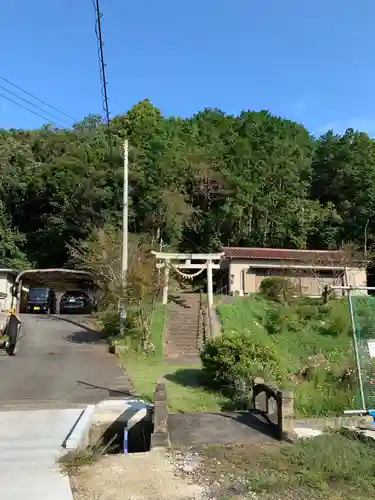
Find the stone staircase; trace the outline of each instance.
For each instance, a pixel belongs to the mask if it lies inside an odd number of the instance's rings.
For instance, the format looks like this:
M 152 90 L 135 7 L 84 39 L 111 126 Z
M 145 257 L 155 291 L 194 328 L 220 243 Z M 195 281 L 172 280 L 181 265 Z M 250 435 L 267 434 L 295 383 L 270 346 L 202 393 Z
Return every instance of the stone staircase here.
M 179 363 L 191 363 L 200 362 L 199 354 L 205 340 L 206 320 L 205 322 L 206 307 L 199 293 L 183 293 L 176 297 L 172 298 L 168 306 L 168 311 L 165 335 L 165 356 L 168 361 Z

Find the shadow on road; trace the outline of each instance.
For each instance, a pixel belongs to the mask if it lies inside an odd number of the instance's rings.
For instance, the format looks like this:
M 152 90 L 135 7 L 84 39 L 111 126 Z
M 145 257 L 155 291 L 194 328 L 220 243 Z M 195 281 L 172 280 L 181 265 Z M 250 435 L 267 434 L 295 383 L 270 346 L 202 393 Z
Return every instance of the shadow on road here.
M 93 344 L 106 343 L 106 335 L 102 332 L 95 330 L 80 322 L 72 319 L 60 316 L 55 316 L 51 315 L 47 317 L 54 321 L 61 322 L 65 322 L 71 324 L 80 328 L 81 330 L 70 334 L 65 337 L 67 341 L 78 344 Z
M 213 414 L 207 413 L 202 414 L 201 420 L 208 429 L 212 425 L 220 425 L 224 427 L 232 428 L 236 427 L 238 430 L 242 425 L 256 432 L 274 439 L 280 439 L 281 433 L 277 416 L 275 421 L 271 420 L 268 415 L 251 408 L 240 410 L 235 401 L 229 399 L 224 401 L 220 413 Z M 199 387 L 205 389 L 208 393 L 213 392 L 217 393 L 218 389 L 213 387 L 207 374 L 201 368 L 181 368 L 172 373 L 167 374 L 163 377 L 168 380 L 178 384 L 184 387 L 195 388 Z M 199 417 L 196 416 L 187 418 L 194 418 L 199 423 Z
M 95 390 L 100 389 L 98 390 L 108 391 L 108 393 L 109 397 L 113 398 L 118 397 L 125 397 L 123 396 L 130 397 L 134 397 L 131 393 L 131 392 L 124 390 L 114 390 L 107 387 L 104 387 L 96 385 L 86 382 L 77 380 L 77 384 L 86 386 L 87 387 Z
M 247 411 L 225 412 L 220 413 L 222 417 L 232 419 L 234 423 L 241 424 L 250 428 L 273 439 L 278 440 L 280 439 L 280 435 L 279 430 L 266 419 L 264 417 L 261 413 L 253 410 L 249 410 Z

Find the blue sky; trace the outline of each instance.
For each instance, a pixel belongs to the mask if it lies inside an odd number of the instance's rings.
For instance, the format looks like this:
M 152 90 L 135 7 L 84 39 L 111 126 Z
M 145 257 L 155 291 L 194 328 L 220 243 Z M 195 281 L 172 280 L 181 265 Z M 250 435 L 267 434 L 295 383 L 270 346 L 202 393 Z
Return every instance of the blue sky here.
M 375 87 L 374 38 L 375 0 L 262 0 L 101 0 L 110 110 L 113 116 L 123 112 L 140 100 L 147 97 L 166 115 L 191 115 L 205 107 L 218 107 L 228 113 L 238 113 L 244 109 L 268 109 L 273 113 L 301 122 L 315 135 L 330 127 L 340 132 L 348 127 L 359 128 L 375 135 Z M 91 0 L 0 0 L 0 45 L 2 49 L 0 75 L 6 78 L 68 114 L 80 119 L 90 113 L 102 113 L 96 41 L 94 30 L 94 11 Z M 45 121 L 8 101 L 0 96 L 0 127 L 30 128 L 39 126 Z M 13 92 L 20 92 L 0 80 L 0 84 Z M 0 93 L 15 98 L 0 88 Z

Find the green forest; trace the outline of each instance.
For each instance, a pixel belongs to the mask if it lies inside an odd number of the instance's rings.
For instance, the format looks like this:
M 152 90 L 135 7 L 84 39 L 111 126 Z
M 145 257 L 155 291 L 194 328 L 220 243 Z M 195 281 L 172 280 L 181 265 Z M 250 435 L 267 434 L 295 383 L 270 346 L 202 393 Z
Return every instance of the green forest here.
M 244 111 L 238 116 L 228 115 L 218 109 L 205 109 L 189 118 L 165 117 L 147 99 L 133 106 L 127 113 L 114 117 L 107 127 L 98 115 L 89 116 L 69 129 L 59 129 L 48 125 L 36 130 L 0 129 L 0 263 L 17 268 L 28 266 L 59 267 L 68 265 L 69 245 L 87 238 L 94 229 L 121 224 L 123 157 L 122 146 L 125 137 L 129 140 L 129 231 L 150 236 L 156 244 L 160 236 L 168 248 L 202 252 L 217 250 L 223 245 L 298 248 L 337 248 L 353 242 L 361 249 L 372 247 L 375 231 L 375 141 L 365 133 L 349 129 L 342 136 L 330 131 L 316 138 L 302 125 L 264 111 Z

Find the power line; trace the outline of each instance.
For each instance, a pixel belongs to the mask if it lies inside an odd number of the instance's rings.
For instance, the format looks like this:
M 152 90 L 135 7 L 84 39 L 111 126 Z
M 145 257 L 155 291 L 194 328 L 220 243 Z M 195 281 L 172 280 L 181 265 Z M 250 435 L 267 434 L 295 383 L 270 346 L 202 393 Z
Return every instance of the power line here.
M 16 97 L 26 103 L 34 107 L 42 112 L 55 118 L 60 118 L 54 114 L 48 111 L 43 109 L 39 106 L 11 91 L 5 87 L 1 85 L 0 84 L 0 88 L 12 95 Z M 60 120 L 70 126 L 71 126 L 71 123 L 65 120 Z
M 99 0 L 92 0 L 93 6 L 95 10 L 96 15 L 95 28 L 95 34 L 97 38 L 98 44 L 98 54 L 100 73 L 101 86 L 102 98 L 103 109 L 105 113 L 106 123 L 108 126 L 110 121 L 110 116 L 108 102 L 107 83 L 105 70 L 106 66 L 104 58 L 104 52 L 103 48 L 104 46 L 101 27 L 101 23 L 102 15 L 100 9 L 100 5 Z
M 27 91 L 21 87 L 15 84 L 9 80 L 4 77 L 3 78 L 0 74 L 0 79 L 16 88 L 17 89 L 43 104 L 48 107 L 59 113 L 59 114 L 63 115 L 71 120 L 75 122 L 79 121 L 75 118 L 67 114 L 55 107 L 51 105 Z
M 31 113 L 36 115 L 42 118 L 48 122 L 51 123 L 49 119 L 37 112 L 32 110 L 29 108 L 23 105 L 12 99 L 4 94 L 0 93 L 0 97 L 4 98 L 22 108 L 30 112 Z M 52 122 L 53 124 L 58 126 L 62 128 L 64 128 L 63 126 L 55 122 Z

